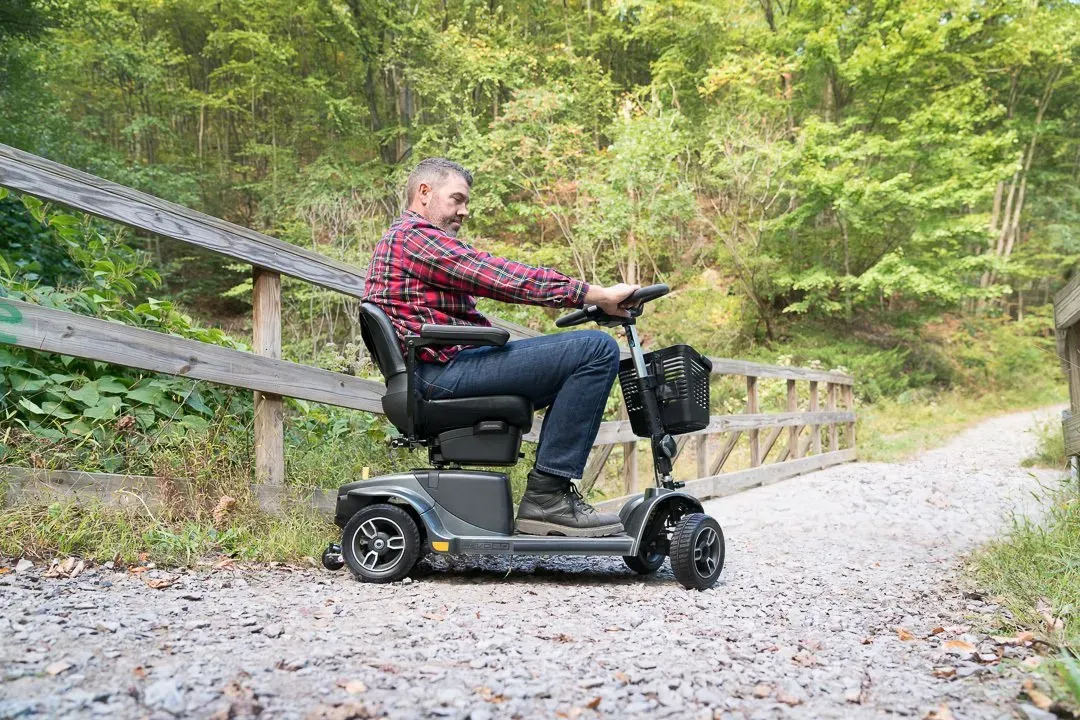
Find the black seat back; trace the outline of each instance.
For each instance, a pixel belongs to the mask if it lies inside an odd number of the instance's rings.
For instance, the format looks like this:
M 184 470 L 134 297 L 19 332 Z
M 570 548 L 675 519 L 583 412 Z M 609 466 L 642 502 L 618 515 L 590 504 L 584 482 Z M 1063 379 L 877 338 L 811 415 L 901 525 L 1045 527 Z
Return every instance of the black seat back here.
M 376 366 L 380 369 L 388 390 L 382 399 L 383 411 L 400 432 L 407 433 L 407 387 L 406 362 L 401 352 L 397 336 L 389 317 L 376 305 L 371 303 L 362 303 L 361 308 L 360 324 L 362 338 Z
M 522 436 L 532 425 L 532 405 L 526 398 L 514 396 L 488 396 L 482 397 L 427 401 L 417 398 L 414 407 L 414 433 L 427 442 L 432 462 L 441 467 L 449 463 L 493 465 L 514 465 L 518 459 Z M 379 307 L 371 303 L 362 303 L 360 316 L 361 336 L 375 364 L 383 374 L 387 390 L 382 399 L 383 412 L 403 435 L 408 435 L 408 368 L 390 319 Z

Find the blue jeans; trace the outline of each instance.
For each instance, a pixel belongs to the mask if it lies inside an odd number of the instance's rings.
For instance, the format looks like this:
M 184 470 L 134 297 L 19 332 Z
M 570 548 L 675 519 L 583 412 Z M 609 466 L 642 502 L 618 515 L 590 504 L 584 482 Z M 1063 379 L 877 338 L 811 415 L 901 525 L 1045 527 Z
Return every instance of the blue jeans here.
M 479 347 L 463 350 L 448 364 L 420 363 L 417 370 L 418 388 L 425 398 L 433 400 L 488 395 L 515 395 L 529 397 L 535 409 L 548 408 L 540 435 L 535 468 L 546 473 L 568 478 L 582 478 L 589 453 L 601 422 L 607 398 L 618 372 L 619 348 L 613 337 L 599 330 L 584 330 L 512 341 L 501 347 Z

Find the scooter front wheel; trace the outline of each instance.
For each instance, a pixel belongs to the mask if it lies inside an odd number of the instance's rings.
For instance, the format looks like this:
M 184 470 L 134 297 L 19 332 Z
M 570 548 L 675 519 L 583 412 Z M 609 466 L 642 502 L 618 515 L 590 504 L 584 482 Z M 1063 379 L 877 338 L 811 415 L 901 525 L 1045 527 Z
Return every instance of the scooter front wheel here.
M 718 579 L 723 568 L 725 555 L 725 543 L 722 529 L 715 519 L 702 513 L 692 513 L 682 518 L 676 526 L 671 538 L 671 550 L 670 554 L 672 570 L 677 580 L 688 589 L 704 590 L 712 587 Z
M 343 533 L 342 552 L 345 562 L 356 577 L 363 582 L 387 583 L 401 580 L 412 570 L 419 556 L 420 544 L 419 529 L 410 514 L 398 506 L 381 503 L 366 507 L 356 513 L 345 526 Z

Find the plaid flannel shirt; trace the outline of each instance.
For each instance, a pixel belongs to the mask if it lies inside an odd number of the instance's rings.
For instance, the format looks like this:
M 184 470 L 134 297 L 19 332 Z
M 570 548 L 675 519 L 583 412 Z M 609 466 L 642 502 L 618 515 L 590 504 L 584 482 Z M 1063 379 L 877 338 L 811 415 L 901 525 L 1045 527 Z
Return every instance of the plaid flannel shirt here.
M 418 335 L 423 324 L 491 326 L 490 322 L 476 309 L 476 296 L 514 303 L 556 307 L 582 307 L 589 285 L 551 269 L 526 265 L 480 251 L 451 236 L 416 213 L 406 210 L 387 231 L 375 248 L 368 270 L 363 300 L 379 306 L 390 318 L 404 352 L 402 337 L 408 334 Z M 419 349 L 417 358 L 426 362 L 447 363 L 467 345 L 448 347 L 427 347 Z

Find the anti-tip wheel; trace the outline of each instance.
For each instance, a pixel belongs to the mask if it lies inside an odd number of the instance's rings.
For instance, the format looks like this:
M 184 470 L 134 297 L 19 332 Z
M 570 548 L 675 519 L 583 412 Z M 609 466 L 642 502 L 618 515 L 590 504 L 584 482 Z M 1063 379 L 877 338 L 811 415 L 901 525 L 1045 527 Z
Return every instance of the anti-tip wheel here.
M 325 569 L 332 571 L 337 571 L 344 567 L 345 562 L 342 556 L 341 546 L 335 543 L 331 543 L 322 555 L 322 563 Z
M 419 556 L 420 537 L 418 528 L 410 514 L 401 508 L 390 504 L 376 504 L 364 508 L 355 514 L 345 526 L 343 533 L 342 551 L 345 562 L 356 577 L 363 582 L 387 583 L 401 580 L 412 570 Z
M 672 534 L 670 555 L 672 570 L 677 580 L 688 589 L 704 590 L 712 587 L 718 579 L 723 568 L 725 555 L 725 544 L 722 530 L 716 520 L 709 516 L 701 513 L 692 513 L 682 518 L 676 526 Z
M 665 557 L 664 553 L 644 550 L 636 556 L 623 556 L 623 559 L 628 568 L 637 573 L 643 575 L 647 575 L 655 573 L 663 564 Z

